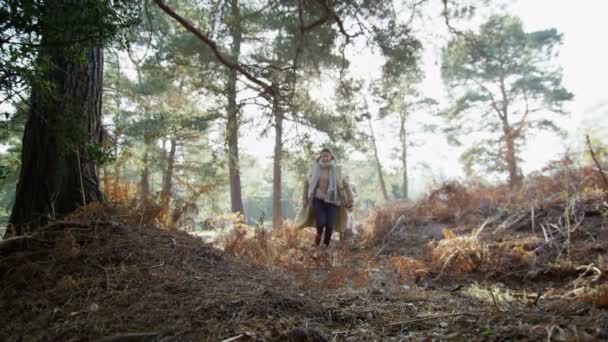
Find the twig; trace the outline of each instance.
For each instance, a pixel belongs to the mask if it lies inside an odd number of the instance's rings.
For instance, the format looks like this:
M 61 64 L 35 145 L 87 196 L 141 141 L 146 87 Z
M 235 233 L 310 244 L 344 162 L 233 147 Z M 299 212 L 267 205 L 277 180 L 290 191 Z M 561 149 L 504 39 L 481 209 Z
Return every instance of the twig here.
M 476 313 L 466 312 L 462 312 L 460 313 L 448 314 L 428 317 L 411 320 L 400 322 L 391 323 L 386 326 L 392 326 L 403 325 L 413 323 L 430 320 L 452 317 L 464 315 L 478 316 L 478 314 Z
M 160 267 L 164 266 L 165 264 L 164 260 L 161 260 L 161 263 L 157 265 L 150 266 L 151 268 Z
M 104 267 L 102 266 L 98 266 L 101 267 L 103 269 L 106 275 L 106 290 L 110 290 L 110 283 L 109 274 L 108 270 Z
M 602 178 L 604 185 L 604 190 L 608 192 L 608 179 L 607 179 L 605 174 L 601 167 L 601 165 L 599 162 L 593 149 L 590 140 L 589 136 L 587 133 L 586 138 L 587 144 L 591 155 L 594 162 L 599 170 L 599 172 Z
M 534 307 L 537 307 L 539 299 L 542 297 L 542 293 L 543 292 L 539 291 L 533 303 Z
M 475 237 L 476 239 L 483 230 L 489 223 L 492 223 L 502 216 L 502 214 L 498 214 L 500 215 L 496 215 L 493 217 L 487 218 L 480 227 L 475 234 Z
M 401 215 L 396 221 L 394 225 L 389 232 L 385 235 L 383 239 L 383 243 L 380 249 L 374 254 L 374 258 L 378 257 L 378 256 L 382 250 L 386 247 L 386 243 L 387 237 L 393 233 L 397 227 L 399 227 L 404 219 L 405 218 L 404 215 Z
M 494 294 L 491 288 L 488 288 L 488 290 L 490 294 L 493 301 L 493 303 L 496 309 L 496 311 L 500 311 L 500 309 L 498 305 Z
M 578 272 L 579 271 L 585 270 L 580 274 L 578 278 L 571 282 L 568 286 L 572 286 L 576 289 L 582 282 L 585 276 L 587 276 L 592 271 L 596 275 L 588 282 L 591 283 L 596 281 L 602 276 L 602 272 L 599 268 L 595 267 L 593 263 L 590 263 L 592 264 L 579 266 L 575 268 Z
M 241 334 L 236 336 L 220 341 L 223 342 L 228 342 L 235 341 L 245 336 L 245 334 Z
M 608 174 L 608 172 L 597 168 L 598 167 L 596 167 L 592 169 L 600 172 L 604 174 Z
M 547 335 L 547 342 L 551 342 L 552 337 L 553 333 L 554 328 L 555 330 L 555 325 L 550 325 L 552 326 L 546 327 Z
M 547 232 L 544 225 L 542 224 L 540 225 L 543 232 L 544 238 L 545 238 L 545 242 L 548 243 L 550 242 Z
M 494 235 L 503 230 L 506 230 L 511 228 L 517 224 L 523 219 L 528 216 L 527 215 L 527 211 L 529 210 L 526 209 L 507 218 L 502 224 L 497 227 L 493 233 Z

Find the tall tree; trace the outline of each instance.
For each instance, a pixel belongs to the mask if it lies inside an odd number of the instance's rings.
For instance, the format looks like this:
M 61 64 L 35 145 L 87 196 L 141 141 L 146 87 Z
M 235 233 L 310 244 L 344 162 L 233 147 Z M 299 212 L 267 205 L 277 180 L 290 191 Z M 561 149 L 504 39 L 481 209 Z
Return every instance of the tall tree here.
M 407 199 L 409 190 L 408 173 L 408 147 L 410 143 L 408 139 L 407 123 L 411 113 L 417 109 L 418 104 L 429 102 L 429 99 L 422 99 L 420 95 L 415 88 L 415 84 L 421 81 L 422 73 L 419 67 L 420 55 L 420 42 L 412 39 L 406 34 L 409 30 L 408 26 L 396 25 L 386 32 L 379 33 L 377 38 L 380 43 L 385 60 L 382 69 L 382 78 L 374 88 L 373 92 L 378 98 L 381 107 L 379 113 L 380 118 L 385 118 L 396 114 L 399 118 L 399 130 L 398 134 L 400 143 L 399 153 L 402 167 L 401 197 Z M 415 5 L 412 14 L 416 12 Z M 383 185 L 383 192 L 387 191 Z
M 373 129 L 372 120 L 370 114 L 364 114 L 368 122 L 369 128 L 369 137 L 372 150 L 377 171 L 377 174 L 380 188 L 382 192 L 384 200 L 389 200 L 386 184 L 384 177 L 384 173 L 383 170 L 378 151 L 377 142 Z
M 408 170 L 409 148 L 416 145 L 412 138 L 411 120 L 411 116 L 418 111 L 424 110 L 428 110 L 430 106 L 437 104 L 434 100 L 423 96 L 415 87 L 421 79 L 420 73 L 414 72 L 412 73 L 403 73 L 394 77 L 385 77 L 374 91 L 379 100 L 381 107 L 379 113 L 380 118 L 385 119 L 385 118 L 392 119 L 395 115 L 398 120 L 398 128 L 399 146 L 397 150 L 401 165 L 401 189 L 400 194 L 402 198 L 407 199 L 409 196 L 409 189 Z
M 154 0 L 157 6 L 177 21 L 201 41 L 208 46 L 214 56 L 225 66 L 236 71 L 247 80 L 247 85 L 258 89 L 261 97 L 267 102 L 265 107 L 271 111 L 271 124 L 275 129 L 275 133 L 283 132 L 282 125 L 290 112 L 299 112 L 292 108 L 291 104 L 296 88 L 300 70 L 307 64 L 318 71 L 320 65 L 331 59 L 325 58 L 334 51 L 338 50 L 343 57 L 347 45 L 362 35 L 369 42 L 380 42 L 379 37 L 384 36 L 395 27 L 395 13 L 392 1 L 350 1 L 330 3 L 323 1 L 305 1 L 273 3 L 269 6 L 257 4 L 256 16 L 264 18 L 266 35 L 260 35 L 255 55 L 242 61 L 248 61 L 249 65 L 231 59 L 216 39 L 204 32 L 162 0 Z M 283 139 L 275 139 L 276 144 L 275 149 L 275 170 L 280 170 L 281 154 L 283 150 Z M 280 203 L 280 172 L 276 172 L 274 203 Z M 409 30 L 401 30 L 393 42 L 411 36 Z M 342 57 L 338 76 L 342 77 L 348 65 L 347 61 Z M 279 208 L 275 207 L 274 216 L 281 216 Z M 411 45 L 404 45 L 404 50 L 412 49 Z M 274 222 L 280 221 L 279 217 L 275 217 Z
M 228 99 L 227 110 L 227 117 L 226 138 L 228 146 L 228 161 L 230 190 L 231 212 L 243 212 L 243 204 L 241 190 L 241 184 L 239 164 L 238 133 L 239 135 L 239 108 L 237 104 L 237 71 L 234 69 L 228 69 L 228 79 L 226 87 L 226 95 Z M 240 9 L 239 0 L 229 0 L 230 11 L 229 30 L 232 41 L 230 48 L 230 56 L 232 60 L 238 63 L 241 48 L 242 38 L 241 16 Z
M 488 137 L 477 143 L 462 156 L 468 168 L 477 163 L 484 163 L 487 171 L 507 172 L 510 187 L 518 186 L 521 178 L 518 163 L 519 150 L 533 130 L 548 129 L 559 133 L 559 129 L 546 114 L 564 114 L 563 104 L 574 96 L 562 86 L 562 72 L 554 60 L 563 36 L 554 29 L 525 33 L 520 19 L 510 16 L 493 16 L 475 33 L 460 34 L 447 45 L 443 52 L 442 75 L 455 103 L 441 114 L 449 123 L 450 139 L 462 134 L 467 136 L 474 132 L 483 132 Z
M 36 52 L 36 61 L 42 82 L 32 82 L 28 119 L 24 131 L 21 169 L 17 186 L 15 204 L 12 210 L 10 221 L 14 229 L 12 233 L 21 234 L 45 224 L 49 218 L 61 216 L 84 204 L 103 199 L 99 186 L 96 170 L 96 162 L 100 153 L 102 76 L 103 64 L 102 43 L 108 38 L 115 34 L 123 18 L 117 11 L 125 9 L 123 1 L 65 0 L 53 0 L 27 4 L 20 2 L 14 5 L 25 12 L 32 11 L 25 19 L 32 22 L 32 30 L 40 37 L 39 48 Z

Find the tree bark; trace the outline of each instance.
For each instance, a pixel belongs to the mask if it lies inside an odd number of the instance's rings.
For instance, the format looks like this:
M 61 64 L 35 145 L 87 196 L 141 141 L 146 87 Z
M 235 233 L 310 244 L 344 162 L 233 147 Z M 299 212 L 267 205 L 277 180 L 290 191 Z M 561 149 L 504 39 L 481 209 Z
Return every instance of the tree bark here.
M 53 218 L 58 218 L 85 204 L 103 200 L 96 169 L 96 162 L 88 155 L 91 148 L 101 147 L 101 113 L 103 57 L 102 48 L 94 44 L 86 46 L 71 46 L 67 49 L 52 42 L 58 38 L 51 34 L 50 38 L 43 35 L 39 62 L 47 65 L 43 72 L 43 82 L 37 82 L 32 85 L 29 114 L 24 133 L 21 160 L 22 164 L 16 191 L 16 198 L 10 218 L 14 234 L 19 235 L 33 231 Z M 66 25 L 60 26 L 64 19 L 63 7 L 59 4 L 56 10 L 49 9 L 41 24 L 51 27 L 62 27 L 60 41 L 73 41 L 77 35 L 76 28 Z
M 239 212 L 243 213 L 243 204 L 241 190 L 241 186 L 239 162 L 238 136 L 239 130 L 239 109 L 237 103 L 237 91 L 236 87 L 237 79 L 237 69 L 228 69 L 227 96 L 228 101 L 227 110 L 227 133 L 228 155 L 229 181 L 230 186 L 231 212 Z M 240 22 L 240 13 L 238 0 L 231 0 L 232 25 L 229 25 L 232 39 L 231 52 L 231 57 L 235 63 L 239 62 L 242 37 L 242 32 Z
M 173 136 L 170 141 L 170 150 L 167 159 L 166 169 L 164 173 L 163 181 L 163 185 L 161 193 L 161 204 L 162 208 L 168 209 L 171 196 L 172 184 L 174 169 L 176 151 L 176 147 L 177 141 Z
M 113 184 L 112 191 L 113 189 L 113 194 L 116 195 L 119 190 L 119 186 L 121 174 L 121 164 L 117 159 L 114 164 L 114 173 Z M 118 128 L 117 130 L 116 137 L 114 143 L 113 149 L 114 149 L 115 156 L 119 156 L 119 147 Z
M 409 198 L 408 190 L 409 192 L 408 171 L 408 159 L 407 136 L 407 131 L 405 125 L 407 117 L 406 113 L 400 113 L 400 131 L 401 149 L 402 173 L 402 196 L 404 200 Z
M 372 124 L 371 117 L 368 117 L 368 121 L 370 130 L 370 136 L 373 150 L 378 173 L 379 181 L 382 193 L 385 200 L 388 200 L 389 198 L 384 179 L 382 167 L 379 157 L 376 142 L 375 136 L 373 130 Z
M 282 190 L 281 181 L 282 145 L 283 121 L 283 117 L 279 110 L 277 97 L 273 96 L 273 112 L 275 120 L 275 141 L 273 167 L 273 227 L 278 229 L 282 224 L 282 213 L 281 192 Z
M 515 138 L 512 133 L 512 130 L 508 127 L 503 127 L 504 137 L 505 142 L 506 146 L 505 157 L 505 163 L 506 161 L 509 177 L 509 187 L 513 189 L 519 185 L 521 180 L 518 171 L 518 166 L 515 149 Z
M 149 176 L 149 145 L 152 140 L 148 137 L 144 136 L 144 146 L 145 144 L 144 150 L 143 163 L 141 175 L 140 190 L 140 203 L 145 203 L 145 200 L 149 197 L 150 193 Z
M 507 166 L 509 177 L 509 187 L 512 189 L 516 187 L 520 184 L 520 178 L 518 173 L 517 156 L 516 158 L 515 142 L 516 136 L 509 122 L 509 101 L 505 85 L 505 80 L 504 76 L 500 76 L 500 87 L 502 98 L 502 102 L 501 111 L 503 112 L 498 114 L 502 122 L 504 138 L 506 149 L 504 158 Z

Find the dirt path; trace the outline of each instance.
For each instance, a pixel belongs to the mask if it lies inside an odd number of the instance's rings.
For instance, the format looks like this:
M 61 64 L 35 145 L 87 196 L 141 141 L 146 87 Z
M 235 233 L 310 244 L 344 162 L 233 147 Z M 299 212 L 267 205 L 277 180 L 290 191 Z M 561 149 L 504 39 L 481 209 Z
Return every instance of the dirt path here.
M 530 340 L 608 340 L 608 317 L 606 310 L 596 309 L 580 302 L 566 303 L 552 300 L 550 294 L 561 282 L 550 279 L 539 281 L 523 281 L 519 279 L 494 280 L 486 274 L 469 274 L 444 276 L 436 279 L 436 275 L 418 274 L 415 269 L 425 257 L 425 245 L 436 238 L 441 228 L 437 224 L 414 228 L 394 234 L 389 241 L 382 241 L 373 247 L 356 241 L 345 243 L 338 242 L 333 251 L 324 254 L 318 268 L 313 271 L 315 283 L 321 296 L 312 296 L 323 304 L 326 314 L 324 331 L 328 339 L 353 341 L 366 340 L 398 341 L 405 340 Z

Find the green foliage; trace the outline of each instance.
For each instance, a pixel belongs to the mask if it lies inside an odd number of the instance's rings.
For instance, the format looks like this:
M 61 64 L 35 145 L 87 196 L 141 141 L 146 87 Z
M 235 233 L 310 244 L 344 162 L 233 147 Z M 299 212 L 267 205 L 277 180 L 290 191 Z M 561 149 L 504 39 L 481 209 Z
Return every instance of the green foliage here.
M 14 112 L 10 114 L 6 112 L 0 120 L 0 218 L 3 210 L 7 215 L 13 204 L 15 196 L 15 188 L 19 175 L 21 148 L 21 140 L 26 118 L 27 106 L 20 102 L 18 103 Z
M 0 94 L 2 102 L 18 99 L 33 83 L 40 83 L 44 71 L 48 69 L 48 63 L 40 58 L 40 51 L 48 46 L 59 46 L 65 49 L 66 54 L 70 54 L 69 47 L 75 44 L 87 44 L 98 42 L 104 43 L 111 41 L 125 42 L 124 29 L 133 25 L 137 22 L 140 12 L 140 1 L 128 0 L 86 0 L 82 1 L 64 0 L 2 0 L 0 8 Z M 71 37 L 66 37 L 64 27 L 70 27 Z M 88 8 L 84 12 L 81 8 Z
M 399 77 L 404 74 L 415 75 L 420 75 L 419 64 L 420 54 L 422 50 L 422 45 L 420 41 L 413 36 L 409 27 L 404 25 L 398 25 L 392 20 L 385 30 L 376 28 L 375 35 L 375 39 L 381 50 L 383 55 L 387 59 L 383 66 L 383 77 L 388 78 Z

